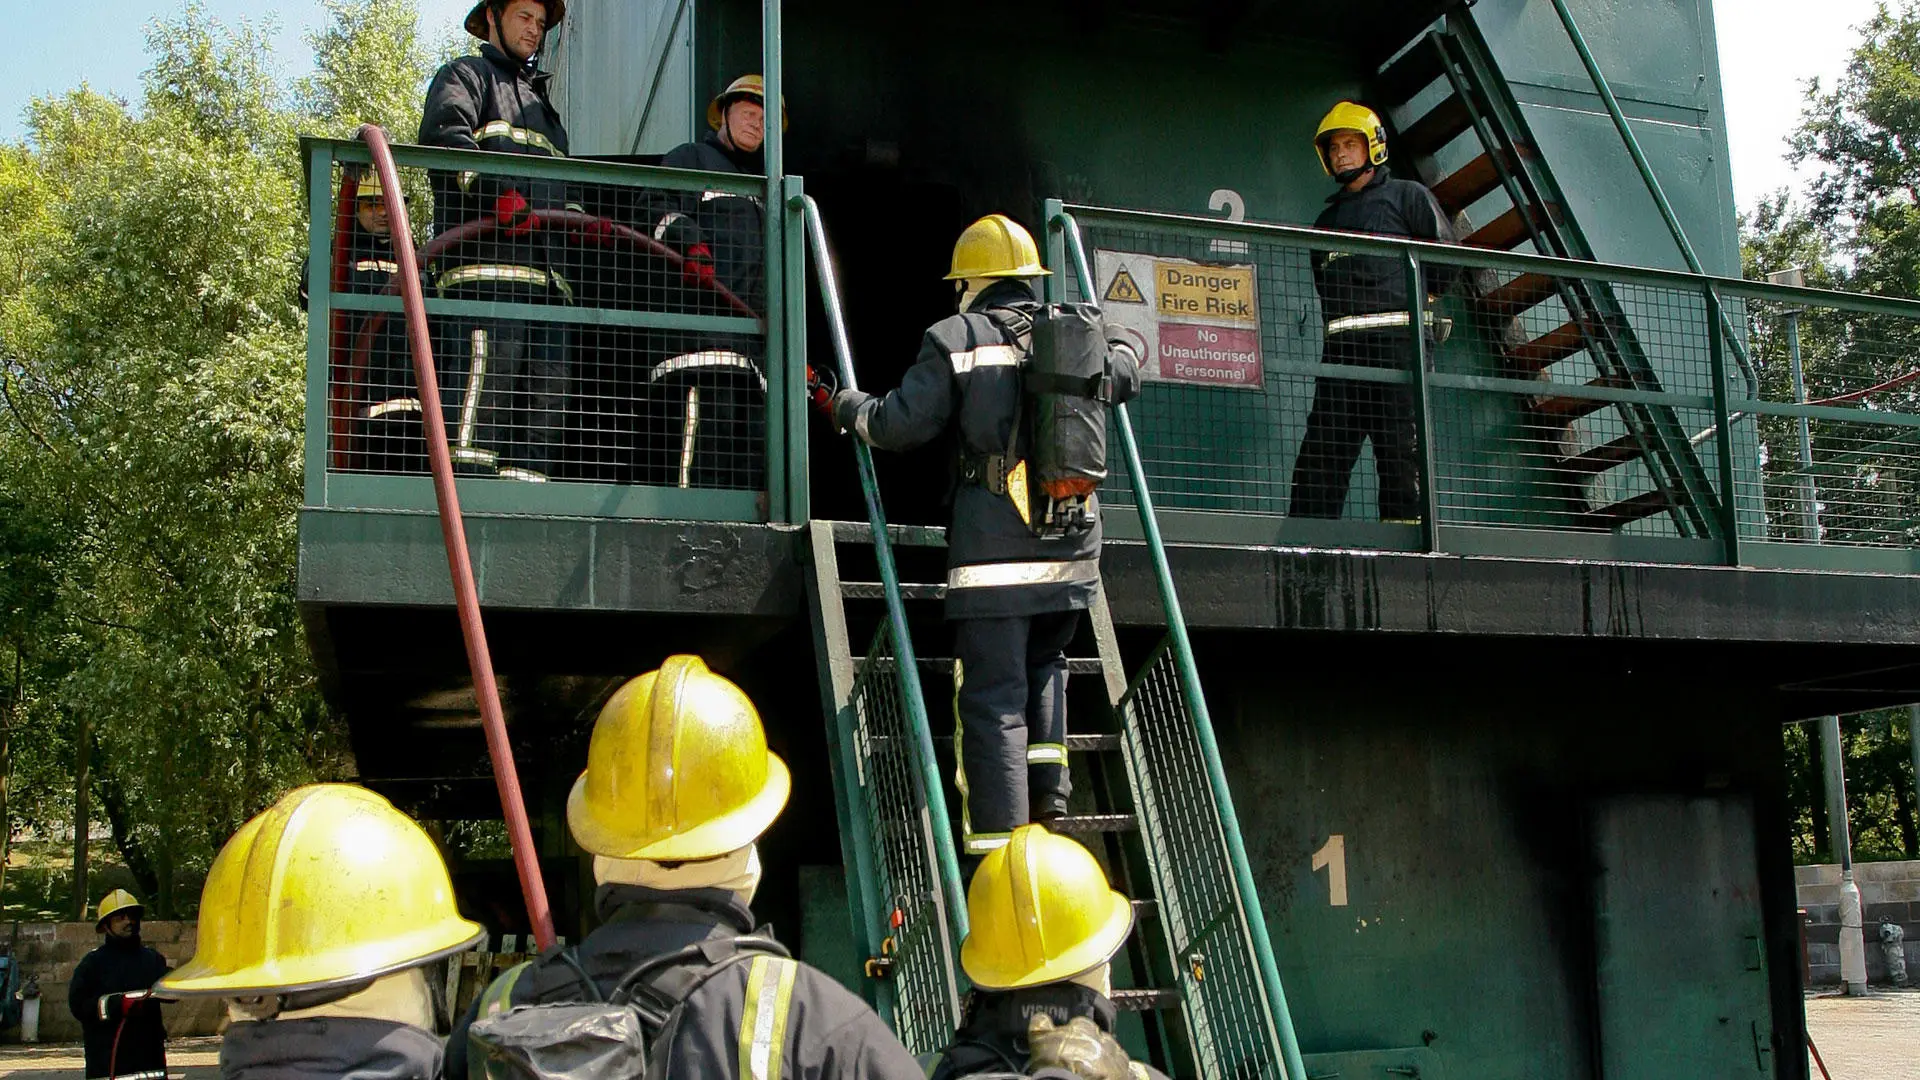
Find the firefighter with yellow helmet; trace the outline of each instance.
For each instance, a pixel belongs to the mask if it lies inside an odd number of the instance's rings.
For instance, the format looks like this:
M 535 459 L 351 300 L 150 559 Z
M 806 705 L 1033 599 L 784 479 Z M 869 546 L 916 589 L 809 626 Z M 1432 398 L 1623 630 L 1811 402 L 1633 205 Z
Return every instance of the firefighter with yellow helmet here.
M 758 713 L 746 694 L 695 656 L 678 655 L 620 687 L 602 708 L 591 735 L 587 765 L 567 800 L 568 830 L 593 859 L 599 927 L 575 946 L 551 951 L 500 976 L 456 1025 L 448 1047 L 447 1076 L 527 1074 L 523 1058 L 546 1039 L 566 1043 L 568 1006 L 630 1001 L 656 1010 L 643 1025 L 648 1057 L 624 1072 L 664 1077 L 892 1078 L 919 1075 L 915 1061 L 871 1008 L 827 975 L 790 957 L 765 928 L 757 929 L 750 905 L 761 878 L 757 842 L 785 807 L 792 783 L 786 764 L 768 749 Z M 602 1040 L 573 1054 L 563 1045 L 549 1058 L 575 1061 L 609 1050 Z
M 1290 515 L 1332 519 L 1341 516 L 1362 444 L 1371 438 L 1379 483 L 1379 515 L 1384 520 L 1416 522 L 1422 517 L 1414 402 L 1407 386 L 1324 376 L 1318 379 L 1301 449 L 1293 473 Z M 1378 115 L 1361 104 L 1343 100 L 1329 111 L 1315 135 L 1315 148 L 1324 170 L 1339 185 L 1314 223 L 1317 228 L 1444 242 L 1454 241 L 1453 229 L 1431 192 L 1417 181 L 1395 177 L 1387 167 L 1388 149 L 1384 125 Z M 1312 269 L 1325 323 L 1324 363 L 1409 371 L 1413 352 L 1404 261 L 1388 256 L 1315 252 Z M 1433 316 L 1428 311 L 1422 333 L 1432 336 Z
M 1131 1062 L 1113 1035 L 1118 1010 L 1111 996 L 1111 960 L 1133 929 L 1131 902 L 1110 887 L 1098 861 L 1076 841 L 1052 834 L 1039 824 L 1014 829 L 1010 842 L 984 858 L 970 885 L 967 904 L 971 931 L 961 947 L 960 964 L 974 986 L 962 1026 L 928 1073 L 931 1080 L 956 1080 L 980 1074 L 1083 1077 L 1089 1080 L 1145 1080 L 1163 1075 L 1143 1063 Z
M 165 1080 L 166 1070 L 164 1043 L 166 1035 L 157 1003 L 146 998 L 145 991 L 168 969 L 164 956 L 141 942 L 142 903 L 126 889 L 114 889 L 101 899 L 96 910 L 96 927 L 104 942 L 81 959 L 69 982 L 69 1009 L 83 1030 L 85 1077 L 125 1080 Z
M 752 335 L 663 332 L 655 334 L 646 372 L 650 418 L 646 428 L 663 436 L 645 481 L 683 488 L 763 489 L 766 388 L 762 337 Z M 760 198 L 731 192 L 654 189 L 644 199 L 644 231 L 683 254 L 680 306 L 695 313 L 736 316 L 741 312 L 723 303 L 715 286 L 723 287 L 757 313 L 766 313 L 764 214 Z M 737 77 L 707 104 L 707 135 L 670 150 L 660 162 L 663 166 L 764 177 L 764 81 L 758 73 Z
M 217 853 L 202 891 L 196 954 L 153 988 L 160 998 L 224 998 L 229 1021 L 220 1052 L 221 1074 L 229 1080 L 335 1076 L 380 1077 L 386 1080 L 438 1080 L 442 1063 L 434 1000 L 423 966 L 473 947 L 486 937 L 483 927 L 458 915 L 448 872 L 432 840 L 420 827 L 371 790 L 348 784 L 314 784 L 296 789 L 242 826 Z
M 1065 651 L 1097 589 L 1102 535 L 1096 503 L 1090 495 L 1080 525 L 1052 533 L 1036 532 L 1028 477 L 1033 441 L 1024 371 L 1039 303 L 1035 282 L 1047 274 L 1029 231 L 1002 214 L 990 214 L 969 225 L 956 242 L 949 275 L 958 312 L 925 331 L 916 361 L 896 389 L 880 397 L 843 389 L 830 402 L 835 424 L 877 448 L 906 451 L 951 433 L 959 456 L 949 531 L 945 613 L 954 630 L 955 702 L 964 851 L 978 856 L 1006 843 L 1018 825 L 1065 816 L 1070 788 L 1065 751 L 1067 665 Z M 1107 403 L 1125 402 L 1137 391 L 1143 342 L 1119 327 L 1105 326 Z

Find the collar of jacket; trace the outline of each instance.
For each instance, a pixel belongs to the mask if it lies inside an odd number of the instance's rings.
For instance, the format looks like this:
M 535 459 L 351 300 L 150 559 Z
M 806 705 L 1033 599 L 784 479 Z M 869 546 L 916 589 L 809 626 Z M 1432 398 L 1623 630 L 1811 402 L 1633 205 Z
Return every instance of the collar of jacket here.
M 1384 184 L 1391 178 L 1389 167 L 1384 165 L 1374 167 L 1372 176 L 1368 183 L 1357 191 L 1351 191 L 1344 186 L 1339 187 L 1326 201 L 1332 203 L 1362 196 Z
M 978 991 L 974 1008 L 962 1034 L 995 1034 L 1014 1037 L 1023 1051 L 1030 1018 L 1043 1012 L 1059 1027 L 1078 1016 L 1090 1017 L 1105 1032 L 1113 1032 L 1118 1007 L 1107 997 L 1090 988 L 1072 983 L 1055 983 L 1037 987 L 995 992 Z
M 480 55 L 502 71 L 508 77 L 526 77 L 537 86 L 543 86 L 551 74 L 538 70 L 538 53 L 536 53 L 523 63 L 517 61 L 489 40 L 480 45 Z
M 595 909 L 602 922 L 649 920 L 648 907 L 664 907 L 657 917 L 666 922 L 683 923 L 708 922 L 715 926 L 725 925 L 743 935 L 755 931 L 754 917 L 746 902 L 735 893 L 721 889 L 662 890 L 627 884 L 603 884 L 598 887 L 595 896 Z
M 996 281 L 977 295 L 968 311 L 974 313 L 982 313 L 993 307 L 1009 307 L 1023 304 L 1032 305 L 1039 301 L 1031 279 L 1021 278 L 1005 278 Z
M 125 937 L 116 937 L 110 934 L 104 936 L 103 947 L 130 952 L 139 952 L 144 948 L 144 944 L 138 931 Z
M 722 140 L 720 131 L 710 131 L 702 138 L 703 142 L 711 146 L 733 164 L 740 173 L 752 175 L 765 175 L 764 146 L 750 153 L 744 152 L 729 146 Z
M 405 1024 L 367 1018 L 327 1017 L 285 1021 L 237 1022 L 228 1026 L 219 1052 L 222 1080 L 337 1080 L 343 1076 L 360 1080 L 437 1080 L 442 1067 L 442 1046 L 432 1034 Z

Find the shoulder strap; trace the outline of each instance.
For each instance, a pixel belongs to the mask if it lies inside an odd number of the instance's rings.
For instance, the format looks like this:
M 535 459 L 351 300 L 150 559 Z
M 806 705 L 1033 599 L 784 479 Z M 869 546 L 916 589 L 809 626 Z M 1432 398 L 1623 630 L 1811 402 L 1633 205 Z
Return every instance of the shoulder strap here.
M 1018 308 L 1002 306 L 987 309 L 981 313 L 1011 337 L 1024 353 L 1031 350 L 1031 338 L 1035 318 Z
M 496 1015 L 510 1008 L 512 994 L 519 980 L 531 966 L 531 961 L 525 961 L 511 967 L 486 987 L 479 1001 L 477 1016 L 482 1018 Z M 595 996 L 595 1000 L 601 1000 L 591 980 L 585 979 L 582 971 L 582 980 Z M 578 965 L 568 961 L 578 972 Z

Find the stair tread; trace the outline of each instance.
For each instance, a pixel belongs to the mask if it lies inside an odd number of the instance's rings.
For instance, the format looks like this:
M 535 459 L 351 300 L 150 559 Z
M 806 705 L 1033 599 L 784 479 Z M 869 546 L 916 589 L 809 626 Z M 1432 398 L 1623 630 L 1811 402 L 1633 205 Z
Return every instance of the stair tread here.
M 1584 327 L 1575 321 L 1568 321 L 1536 339 L 1514 348 L 1510 355 L 1517 365 L 1536 372 L 1588 348 L 1589 337 Z
M 1103 662 L 1096 658 L 1067 658 L 1068 674 L 1101 674 L 1104 670 Z M 921 670 L 945 674 L 951 673 L 955 661 L 950 657 L 932 657 L 922 656 L 917 658 L 916 667 Z M 882 671 L 892 671 L 894 666 L 894 657 L 886 656 L 873 659 L 873 666 Z M 868 657 L 855 657 L 853 661 L 856 671 L 864 671 L 869 665 Z
M 1373 95 L 1379 100 L 1397 105 L 1405 102 L 1444 74 L 1442 56 L 1436 43 L 1431 36 L 1425 36 L 1381 69 L 1372 82 Z
M 1177 989 L 1155 988 L 1115 988 L 1110 997 L 1120 1011 L 1137 1012 L 1179 1008 L 1182 1004 L 1182 995 Z
M 1548 396 L 1536 401 L 1534 408 L 1537 413 L 1552 419 L 1565 423 L 1607 407 L 1615 403 L 1599 399 L 1556 396 Z M 1629 389 L 1627 381 L 1615 376 L 1602 376 L 1583 384 L 1589 389 Z
M 1596 474 L 1637 458 L 1642 454 L 1641 445 L 1634 435 L 1629 433 L 1606 443 L 1594 446 L 1576 455 L 1558 460 L 1554 467 L 1557 471 L 1587 474 Z
M 1122 736 L 1117 734 L 1098 733 L 1094 734 L 1069 734 L 1066 738 L 1066 747 L 1069 753 L 1082 753 L 1119 751 L 1122 747 Z M 937 733 L 932 735 L 932 741 L 938 746 L 950 745 L 955 737 L 950 733 Z M 898 736 L 875 735 L 869 737 L 875 746 L 885 746 L 890 739 Z
M 884 583 L 874 581 L 844 581 L 840 582 L 842 596 L 849 599 L 885 599 Z M 903 599 L 943 599 L 948 588 L 942 583 L 917 583 L 901 582 L 899 587 Z
M 1484 296 L 1483 304 L 1497 316 L 1514 317 L 1557 295 L 1557 280 L 1549 274 L 1525 273 L 1495 288 Z
M 1443 209 L 1450 213 L 1459 213 L 1500 186 L 1500 176 L 1493 153 L 1487 152 L 1455 170 L 1436 184 L 1431 190 Z
M 1530 238 L 1527 221 L 1518 207 L 1514 207 L 1472 233 L 1462 241 L 1464 245 L 1493 250 L 1511 250 Z
M 896 546 L 919 547 L 946 547 L 945 527 L 936 526 L 887 524 L 887 530 L 890 542 Z M 872 545 L 872 529 L 867 523 L 851 521 L 834 521 L 830 523 L 833 539 L 839 543 Z
M 1443 147 L 1468 130 L 1472 124 L 1471 113 L 1464 99 L 1455 94 L 1446 98 L 1404 130 L 1399 140 L 1400 144 L 1415 155 L 1430 154 Z
M 1582 527 L 1612 530 L 1624 525 L 1664 512 L 1671 508 L 1671 502 L 1663 492 L 1654 489 L 1607 506 L 1589 511 L 1579 516 L 1579 523 Z

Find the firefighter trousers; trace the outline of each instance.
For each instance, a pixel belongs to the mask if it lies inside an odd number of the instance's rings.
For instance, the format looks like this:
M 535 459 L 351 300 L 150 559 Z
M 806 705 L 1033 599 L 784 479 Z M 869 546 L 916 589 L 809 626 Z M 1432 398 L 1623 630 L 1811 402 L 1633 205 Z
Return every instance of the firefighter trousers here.
M 456 472 L 524 479 L 548 479 L 561 463 L 572 396 L 571 334 L 564 323 L 455 317 L 442 320 L 436 328 L 435 355 L 448 431 Z M 544 288 L 513 283 L 484 282 L 441 291 L 449 299 L 551 304 L 560 297 Z
M 1064 815 L 1071 788 L 1066 755 L 1067 648 L 1075 634 L 1082 612 L 1074 610 L 1029 616 L 960 619 L 953 622 L 955 647 L 956 780 L 962 800 L 963 851 L 981 855 L 1008 842 L 1013 829 L 1030 821 Z
M 1362 445 L 1371 439 L 1379 488 L 1379 516 L 1384 520 L 1418 520 L 1422 515 L 1414 399 L 1409 386 L 1323 377 L 1317 379 L 1304 437 L 1293 474 L 1289 514 L 1295 517 L 1335 519 L 1341 517 Z M 1405 329 L 1376 332 L 1355 332 L 1328 337 L 1324 353 L 1325 363 L 1408 370 L 1411 351 Z

